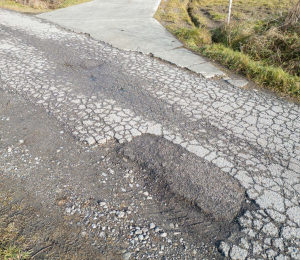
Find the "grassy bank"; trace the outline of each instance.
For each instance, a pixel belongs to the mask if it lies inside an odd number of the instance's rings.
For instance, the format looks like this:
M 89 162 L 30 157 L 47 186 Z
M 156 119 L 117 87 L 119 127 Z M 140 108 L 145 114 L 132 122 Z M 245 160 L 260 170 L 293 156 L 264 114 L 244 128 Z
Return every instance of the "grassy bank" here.
M 15 0 L 0 0 L 0 8 L 3 8 L 12 10 L 25 13 L 37 13 L 48 12 L 53 10 L 67 7 L 91 1 L 92 0 Z
M 292 3 L 288 0 L 234 0 L 230 25 L 226 23 L 228 8 L 228 0 L 163 0 L 155 16 L 161 23 L 190 49 L 203 55 L 218 61 L 229 68 L 246 76 L 260 85 L 294 97 L 300 98 L 300 24 L 293 18 L 300 18 L 300 1 L 299 4 L 299 16 L 292 12 L 296 10 L 296 2 Z M 289 17 L 294 19 L 291 24 Z

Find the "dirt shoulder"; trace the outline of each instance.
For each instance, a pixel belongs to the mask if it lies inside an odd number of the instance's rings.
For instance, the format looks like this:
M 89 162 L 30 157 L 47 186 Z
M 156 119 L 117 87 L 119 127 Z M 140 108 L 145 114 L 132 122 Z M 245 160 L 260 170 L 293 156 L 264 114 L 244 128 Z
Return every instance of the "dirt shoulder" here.
M 114 249 L 114 245 L 109 245 L 110 250 L 105 250 L 107 243 L 100 243 L 101 250 L 99 255 L 99 248 L 91 245 L 90 237 L 83 232 L 82 227 L 75 222 L 78 216 L 68 216 L 64 213 L 67 202 L 79 193 L 85 198 L 92 195 L 89 190 L 94 184 L 88 181 L 89 177 L 95 174 L 95 168 L 90 167 L 98 156 L 105 153 L 96 154 L 88 149 L 75 142 L 56 121 L 40 109 L 11 94 L 1 91 L 0 102 L 1 128 L 0 132 L 1 174 L 1 195 L 0 200 L 1 234 L 15 244 L 19 246 L 24 250 L 32 250 L 33 259 L 119 259 L 121 253 Z

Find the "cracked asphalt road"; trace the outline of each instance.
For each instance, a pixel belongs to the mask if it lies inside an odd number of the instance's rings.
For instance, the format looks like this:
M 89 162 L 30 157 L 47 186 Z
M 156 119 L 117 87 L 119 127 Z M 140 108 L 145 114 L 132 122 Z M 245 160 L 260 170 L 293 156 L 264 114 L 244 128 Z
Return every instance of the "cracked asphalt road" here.
M 79 251 L 89 259 L 109 250 L 110 242 L 113 256 L 102 256 L 116 260 L 116 255 L 125 258 L 209 259 L 227 257 L 233 259 L 300 259 L 300 109 L 299 105 L 262 93 L 225 86 L 139 53 L 119 50 L 82 34 L 73 33 L 36 18 L 7 11 L 0 9 L 0 81 L 1 95 L 9 100 L 20 99 L 18 103 L 37 108 L 39 117 L 44 114 L 45 125 L 44 132 L 55 122 L 59 125 L 43 138 L 55 141 L 60 131 L 68 133 L 67 142 L 71 147 L 64 154 L 83 150 L 68 160 L 75 162 L 81 157 L 95 165 L 97 160 L 86 159 L 84 154 L 93 154 L 90 158 L 102 157 L 101 170 L 90 179 L 88 165 L 76 168 L 77 177 L 64 179 L 64 174 L 59 166 L 52 183 L 35 175 L 30 169 L 30 163 L 22 163 L 22 172 L 13 164 L 21 164 L 18 160 L 13 160 L 12 156 L 21 156 L 22 150 L 16 148 L 23 145 L 29 146 L 23 152 L 33 158 L 35 152 L 46 156 L 41 172 L 60 164 L 63 158 L 47 159 L 47 151 L 39 151 L 40 141 L 30 149 L 30 145 L 11 139 L 6 126 L 14 115 L 4 110 L 1 120 L 1 152 L 0 170 L 3 183 L 19 183 L 24 189 L 33 190 L 32 183 L 41 190 L 31 196 L 56 205 L 54 193 L 41 189 L 46 186 L 59 186 L 59 192 L 66 190 L 61 197 L 61 209 L 54 213 L 69 218 L 68 225 L 77 230 L 79 237 L 89 237 L 85 242 L 94 248 L 86 253 Z M 217 168 L 238 183 L 245 191 L 246 196 L 240 210 L 230 225 L 222 226 L 211 215 L 183 202 L 182 194 L 174 194 L 174 190 L 157 186 L 151 178 L 151 170 L 131 158 L 122 157 L 116 150 L 147 134 L 159 136 Z M 202 222 L 207 223 L 216 234 L 216 238 L 202 236 L 201 232 L 192 232 L 191 228 Z M 57 145 L 56 152 L 61 154 L 66 144 Z M 71 195 L 62 184 L 75 188 Z M 92 183 L 102 183 L 95 191 Z M 22 185 L 21 179 L 26 177 L 29 181 Z M 227 194 L 215 194 L 217 196 L 226 198 Z M 5 193 L 6 188 L 2 185 L 1 194 Z M 70 251 L 66 250 L 61 251 L 67 256 Z M 165 197 L 160 195 L 162 189 L 165 193 Z M 53 244 L 59 240 L 54 237 Z M 94 202 L 87 203 L 92 197 Z M 18 133 L 23 133 L 20 127 Z

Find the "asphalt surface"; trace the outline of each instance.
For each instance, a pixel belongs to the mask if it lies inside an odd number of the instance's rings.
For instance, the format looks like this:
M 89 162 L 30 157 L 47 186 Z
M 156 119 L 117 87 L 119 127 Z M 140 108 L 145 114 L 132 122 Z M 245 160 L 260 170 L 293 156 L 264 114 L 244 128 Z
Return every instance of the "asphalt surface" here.
M 3 183 L 19 183 L 23 190 L 40 190 L 31 194 L 34 200 L 48 201 L 54 205 L 55 194 L 48 191 L 57 185 L 60 192 L 67 191 L 61 197 L 60 209 L 53 213 L 70 218 L 69 226 L 80 229 L 78 236 L 88 237 L 85 243 L 93 247 L 96 253 L 91 250 L 85 253 L 85 246 L 79 241 L 81 253 L 89 260 L 96 256 L 116 259 L 117 255 L 124 258 L 209 259 L 227 257 L 233 259 L 300 259 L 300 208 L 299 204 L 300 182 L 300 106 L 262 92 L 253 92 L 224 85 L 139 53 L 120 50 L 81 34 L 74 33 L 33 17 L 0 10 L 0 79 L 1 97 L 9 100 L 20 99 L 12 104 L 22 104 L 24 114 L 26 105 L 38 110 L 37 115 L 40 119 L 33 119 L 32 132 L 37 125 L 42 129 L 38 131 L 42 137 L 36 146 L 27 144 L 21 128 L 16 127 L 25 120 L 19 118 L 8 130 L 8 122 L 17 115 L 7 101 L 1 103 L 1 158 L 0 170 Z M 217 202 L 233 199 L 230 194 L 219 194 L 223 185 L 233 189 L 232 194 L 243 194 L 244 198 L 234 200 L 237 209 L 231 218 L 230 224 L 224 224 L 213 209 L 223 206 Z M 180 190 L 180 177 L 183 184 L 192 179 L 197 188 L 216 183 L 215 193 L 205 194 L 216 204 L 209 208 L 186 191 Z M 175 158 L 178 150 L 190 160 L 178 158 L 192 169 L 204 165 L 209 168 L 205 172 L 212 176 L 197 179 L 197 171 L 189 170 L 192 177 L 187 178 L 188 174 L 182 174 Z M 22 145 L 26 145 L 25 154 L 31 158 L 40 158 L 33 153 L 41 153 L 44 157 L 40 176 L 30 169 L 27 159 L 19 172 L 22 159 Z M 65 143 L 53 149 L 59 156 L 52 160 L 46 148 L 56 141 L 61 131 L 66 135 Z M 58 166 L 64 158 L 72 155 L 73 163 L 65 163 L 76 168 L 74 176 Z M 157 147 L 167 147 L 167 151 L 160 149 L 154 157 L 146 154 L 156 147 L 148 136 L 156 136 L 163 140 Z M 211 223 L 211 231 L 216 237 L 206 236 L 209 232 L 201 227 L 201 222 Z M 103 160 L 98 170 L 96 163 L 97 152 Z M 8 184 L 0 188 L 3 195 L 10 190 Z M 51 120 L 59 126 L 49 132 Z M 63 183 L 74 190 L 70 195 Z M 56 165 L 57 176 L 50 171 Z M 18 133 L 10 134 L 15 125 Z M 53 238 L 53 245 L 58 244 L 59 239 Z M 50 247 L 44 253 L 54 254 Z M 218 178 L 224 182 L 218 188 Z M 175 179 L 169 178 L 171 173 L 175 173 Z M 115 255 L 105 257 L 108 251 Z M 150 161 L 162 162 L 157 166 Z M 91 198 L 95 203 L 86 203 Z M 104 197 L 98 199 L 96 193 Z M 67 144 L 71 147 L 64 151 Z M 158 161 L 155 156 L 162 156 Z M 104 241 L 109 241 L 104 248 Z M 26 177 L 28 181 L 20 181 Z M 41 209 L 48 210 L 49 206 Z

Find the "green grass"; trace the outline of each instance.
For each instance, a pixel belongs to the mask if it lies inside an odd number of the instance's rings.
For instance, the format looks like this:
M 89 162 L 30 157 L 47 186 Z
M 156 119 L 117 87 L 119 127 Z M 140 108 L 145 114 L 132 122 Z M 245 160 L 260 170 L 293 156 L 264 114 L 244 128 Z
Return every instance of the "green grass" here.
M 220 21 L 224 21 L 226 19 L 227 15 L 222 13 L 211 10 L 208 11 L 210 16 L 213 20 Z
M 267 66 L 262 62 L 258 61 L 254 61 L 250 56 L 233 50 L 220 44 L 214 44 L 195 49 L 200 53 L 206 56 L 219 61 L 228 67 L 236 72 L 242 73 L 260 85 L 266 87 L 270 87 L 280 92 L 286 93 L 295 96 L 300 96 L 300 78 L 296 76 L 293 76 L 286 72 L 280 67 Z
M 291 0 L 237 0 L 233 2 L 232 15 L 231 22 L 229 26 L 225 23 L 228 9 L 228 0 L 196 0 L 190 1 L 172 0 L 171 8 L 169 5 L 171 1 L 163 0 L 155 16 L 164 26 L 189 48 L 198 53 L 219 62 L 228 68 L 243 75 L 251 79 L 259 85 L 296 98 L 300 101 L 300 24 L 299 24 L 285 31 L 279 27 L 283 24 L 285 17 L 291 6 Z M 176 2 L 180 8 L 182 16 L 178 13 L 174 14 L 174 10 L 176 10 Z M 185 23 L 187 15 L 190 18 L 188 23 Z M 168 21 L 163 18 L 167 16 L 169 17 Z M 185 5 L 185 12 L 182 6 Z M 170 19 L 175 16 L 177 19 Z
M 15 244 L 22 243 L 23 239 L 22 238 L 19 234 L 19 230 L 15 227 L 14 223 L 10 223 L 7 227 L 0 227 L 0 260 L 26 260 L 31 258 L 32 251 L 30 250 L 24 250 L 20 247 Z M 4 219 L 0 219 L 1 222 Z
M 210 38 L 206 30 L 202 30 L 197 28 L 191 29 L 183 28 L 179 28 L 173 32 L 176 37 L 187 44 L 192 47 L 198 46 L 204 44 L 210 43 Z
M 24 252 L 19 248 L 16 246 L 2 246 L 1 244 L 0 249 L 0 260 L 26 260 L 31 258 L 31 251 Z

